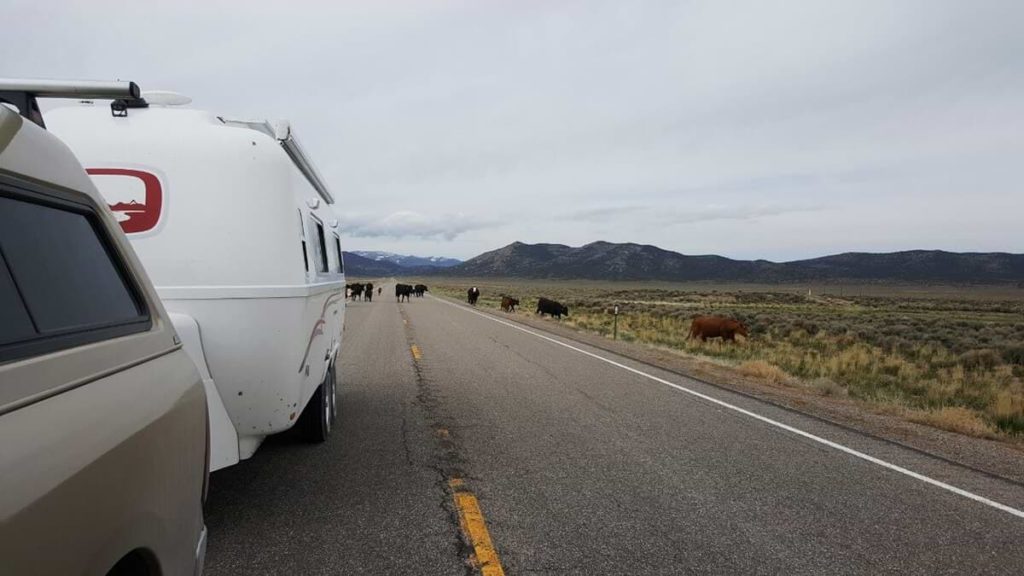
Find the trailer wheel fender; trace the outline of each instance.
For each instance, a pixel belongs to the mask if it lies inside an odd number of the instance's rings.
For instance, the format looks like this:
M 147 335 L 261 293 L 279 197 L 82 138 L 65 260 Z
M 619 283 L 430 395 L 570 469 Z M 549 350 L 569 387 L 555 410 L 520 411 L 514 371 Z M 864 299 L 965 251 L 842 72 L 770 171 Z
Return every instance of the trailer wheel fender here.
M 197 321 L 189 315 L 178 313 L 169 313 L 168 315 L 185 351 L 196 366 L 202 379 L 207 399 L 207 406 L 210 425 L 210 470 L 214 471 L 238 463 L 240 458 L 238 434 L 226 409 L 219 391 L 210 374 L 203 347 L 200 327 Z

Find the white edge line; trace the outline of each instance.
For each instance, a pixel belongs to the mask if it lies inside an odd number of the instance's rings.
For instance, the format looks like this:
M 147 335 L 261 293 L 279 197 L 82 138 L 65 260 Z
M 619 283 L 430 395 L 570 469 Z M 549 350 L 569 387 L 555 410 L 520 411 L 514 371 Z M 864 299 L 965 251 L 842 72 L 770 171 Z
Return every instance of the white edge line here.
M 880 459 L 859 451 L 777 421 L 650 374 L 515 324 L 465 307 L 438 297 L 430 296 L 434 299 L 459 309 L 532 335 L 617 367 L 728 409 L 858 458 L 994 508 L 1024 519 L 1024 511 L 1006 505 Z

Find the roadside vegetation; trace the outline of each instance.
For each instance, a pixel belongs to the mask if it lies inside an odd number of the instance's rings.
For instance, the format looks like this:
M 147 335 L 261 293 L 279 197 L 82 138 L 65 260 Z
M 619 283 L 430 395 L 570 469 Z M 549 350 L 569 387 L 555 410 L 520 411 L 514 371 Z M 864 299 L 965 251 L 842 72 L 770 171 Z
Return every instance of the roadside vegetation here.
M 869 287 L 860 289 L 835 286 L 816 291 L 797 287 L 729 287 L 523 281 L 474 281 L 483 290 L 479 306 L 497 308 L 502 294 L 518 297 L 522 303 L 518 314 L 532 315 L 541 295 L 568 305 L 571 314 L 561 322 L 576 329 L 613 337 L 613 306 L 619 306 L 618 339 L 656 346 L 734 367 L 739 372 L 772 385 L 805 387 L 820 395 L 849 397 L 924 424 L 976 436 L 1024 441 L 1024 290 L 946 289 Z M 728 316 L 744 321 L 752 331 L 750 337 L 735 344 L 687 340 L 691 318 L 704 314 Z M 434 293 L 465 300 L 469 280 L 433 281 Z

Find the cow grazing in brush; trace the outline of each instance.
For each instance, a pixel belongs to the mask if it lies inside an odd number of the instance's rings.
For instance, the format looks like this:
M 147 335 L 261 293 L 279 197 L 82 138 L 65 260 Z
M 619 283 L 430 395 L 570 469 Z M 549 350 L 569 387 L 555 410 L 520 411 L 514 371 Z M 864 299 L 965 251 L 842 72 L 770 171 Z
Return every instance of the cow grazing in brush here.
M 735 319 L 718 316 L 698 316 L 692 320 L 689 336 L 690 339 L 698 338 L 706 342 L 708 338 L 722 338 L 723 341 L 735 341 L 736 333 L 748 338 L 748 329 L 746 325 Z
M 416 284 L 414 287 L 415 296 L 419 297 L 423 297 L 425 292 L 429 291 L 427 286 L 423 284 Z
M 372 302 L 374 285 L 371 283 L 366 283 L 364 286 L 364 297 L 366 301 Z
M 401 302 L 403 297 L 408 303 L 410 295 L 413 293 L 413 286 L 406 284 L 396 284 L 395 291 L 397 301 Z
M 515 307 L 519 305 L 519 300 L 508 296 L 503 296 L 501 302 L 501 310 L 505 312 L 515 312 Z
M 467 292 L 467 302 L 472 305 L 476 305 L 480 295 L 480 290 L 475 286 L 470 288 Z
M 365 286 L 361 283 L 352 283 L 347 285 L 347 289 L 349 290 L 351 299 L 353 300 L 360 299 L 361 301 Z
M 563 305 L 556 301 L 541 297 L 538 301 L 536 313 L 543 315 L 548 314 L 554 317 L 561 319 L 561 316 L 568 316 L 569 312 L 568 307 Z

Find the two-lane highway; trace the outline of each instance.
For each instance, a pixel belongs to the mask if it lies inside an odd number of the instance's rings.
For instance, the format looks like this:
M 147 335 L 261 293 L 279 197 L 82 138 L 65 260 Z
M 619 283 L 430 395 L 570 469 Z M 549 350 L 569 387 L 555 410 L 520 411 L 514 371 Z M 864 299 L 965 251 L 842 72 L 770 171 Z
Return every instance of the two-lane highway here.
M 385 295 L 372 303 L 350 303 L 343 356 L 340 429 L 325 446 L 305 446 L 287 438 L 275 439 L 251 460 L 214 475 L 208 515 L 210 573 L 462 574 L 476 542 L 462 535 L 467 520 L 451 489 L 472 495 L 501 564 L 508 574 L 828 573 L 1019 574 L 1024 563 L 1024 488 L 570 341 L 511 324 L 463 305 L 428 297 L 397 305 L 385 286 Z
M 210 533 L 206 573 L 212 575 L 291 574 L 465 574 L 461 544 L 443 477 L 433 468 L 442 455 L 427 423 L 403 322 L 393 298 L 382 297 L 373 303 L 353 302 L 348 307 L 339 378 L 339 421 L 331 437 L 322 445 L 307 445 L 290 433 L 268 440 L 252 459 L 212 475 L 206 522 Z

